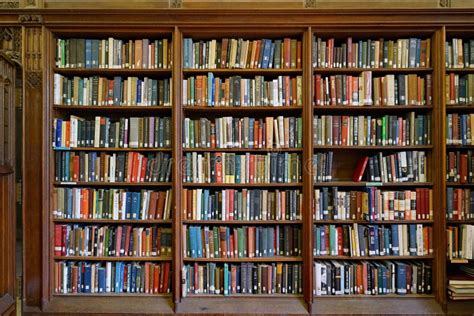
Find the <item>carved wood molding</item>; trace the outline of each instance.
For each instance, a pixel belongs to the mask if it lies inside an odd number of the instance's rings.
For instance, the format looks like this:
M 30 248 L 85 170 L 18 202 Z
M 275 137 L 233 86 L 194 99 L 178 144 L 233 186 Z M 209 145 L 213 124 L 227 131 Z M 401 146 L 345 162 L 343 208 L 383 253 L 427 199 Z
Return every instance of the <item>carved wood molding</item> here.
M 40 24 L 43 22 L 43 18 L 42 15 L 19 15 L 18 20 L 19 23 L 24 24 Z
M 42 72 L 40 71 L 27 71 L 26 73 L 25 71 L 25 76 L 26 86 L 29 88 L 35 89 L 43 87 L 42 86 Z
M 305 8 L 316 8 L 316 6 L 317 0 L 305 0 Z
M 19 1 L 8 1 L 6 2 L 0 2 L 0 8 L 3 9 L 12 9 L 19 8 Z
M 21 65 L 21 27 L 2 27 L 0 30 L 0 52 L 2 53 L 9 59 L 18 65 Z
M 182 8 L 182 0 L 169 0 L 169 8 Z
M 445 7 L 446 8 L 451 7 L 451 0 L 440 0 L 439 2 L 439 6 L 441 7 Z

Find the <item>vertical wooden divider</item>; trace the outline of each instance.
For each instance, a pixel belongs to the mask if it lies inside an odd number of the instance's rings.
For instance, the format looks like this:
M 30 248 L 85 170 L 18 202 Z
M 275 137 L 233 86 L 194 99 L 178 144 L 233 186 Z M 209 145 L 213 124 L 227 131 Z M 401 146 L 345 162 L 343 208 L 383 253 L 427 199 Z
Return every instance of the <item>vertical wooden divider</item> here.
M 437 91 L 433 95 L 437 97 L 434 104 L 437 118 L 435 131 L 437 131 L 435 142 L 435 153 L 438 158 L 435 165 L 436 177 L 435 185 L 436 183 L 438 188 L 438 205 L 435 209 L 435 225 L 434 229 L 437 233 L 435 237 L 436 248 L 435 257 L 435 266 L 436 270 L 433 277 L 435 288 L 437 301 L 441 304 L 443 310 L 446 310 L 446 253 L 447 246 L 446 235 L 446 212 L 445 208 L 446 204 L 446 177 L 445 173 L 446 167 L 446 137 L 447 133 L 446 128 L 445 88 L 444 80 L 446 71 L 445 62 L 445 53 L 446 30 L 443 25 L 435 34 L 435 55 L 437 63 L 433 65 L 435 82 L 434 88 Z
M 181 96 L 181 55 L 182 34 L 176 25 L 173 32 L 172 44 L 173 46 L 173 64 L 172 79 L 173 85 L 172 89 L 173 95 L 173 117 L 173 184 L 172 189 L 174 200 L 174 212 L 172 216 L 173 228 L 173 296 L 174 310 L 176 311 L 181 298 L 181 270 L 182 266 L 181 235 L 181 230 L 182 226 L 181 219 L 181 213 L 182 209 L 181 204 L 182 180 L 181 163 L 182 159 L 181 124 L 182 113 Z
M 313 284 L 312 261 L 312 222 L 312 194 L 313 190 L 312 173 L 312 157 L 313 153 L 312 138 L 312 97 L 311 90 L 312 75 L 311 46 L 312 34 L 311 27 L 308 27 L 304 34 L 303 39 L 303 109 L 302 113 L 303 125 L 303 163 L 302 167 L 303 175 L 303 263 L 303 291 L 305 300 L 308 306 L 308 310 L 311 314 L 313 298 L 312 291 Z

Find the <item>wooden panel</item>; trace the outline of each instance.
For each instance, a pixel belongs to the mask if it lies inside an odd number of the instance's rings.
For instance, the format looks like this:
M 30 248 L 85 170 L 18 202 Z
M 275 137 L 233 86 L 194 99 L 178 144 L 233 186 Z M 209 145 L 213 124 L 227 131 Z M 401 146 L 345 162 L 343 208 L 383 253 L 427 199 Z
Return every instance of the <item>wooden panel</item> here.
M 209 9 L 207 8 L 217 9 L 226 8 L 224 9 L 241 8 L 304 8 L 304 0 L 262 0 L 258 1 L 252 0 L 240 0 L 236 1 L 232 0 L 183 0 L 183 8 L 202 8 Z
M 128 8 L 132 9 L 137 8 L 156 8 L 156 9 L 169 7 L 169 0 L 102 0 L 87 0 L 77 1 L 55 0 L 45 0 L 44 8 L 50 9 L 54 9 L 73 8 L 77 9 L 90 8 L 98 9 L 121 8 Z
M 305 0 L 310 7 L 314 8 L 335 9 L 333 8 L 350 9 L 373 8 L 434 8 L 438 7 L 438 0 L 419 0 L 415 1 L 411 0 L 364 0 L 361 1 L 357 0 Z

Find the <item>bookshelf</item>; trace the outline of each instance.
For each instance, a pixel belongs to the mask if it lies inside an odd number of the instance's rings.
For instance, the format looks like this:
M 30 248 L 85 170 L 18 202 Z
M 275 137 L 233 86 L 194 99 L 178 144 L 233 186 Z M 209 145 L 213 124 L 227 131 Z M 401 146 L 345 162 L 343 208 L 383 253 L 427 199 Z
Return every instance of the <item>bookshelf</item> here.
M 469 258 L 472 256 L 472 250 L 465 246 L 466 236 L 461 232 L 470 228 L 473 223 L 470 206 L 462 199 L 469 199 L 472 184 L 469 175 L 470 166 L 467 166 L 467 174 L 462 160 L 468 160 L 472 149 L 469 137 L 470 126 L 466 125 L 472 112 L 472 82 L 474 70 L 470 64 L 470 56 L 463 59 L 462 55 L 466 53 L 464 45 L 469 45 L 474 35 L 471 28 L 458 27 L 460 28 L 446 28 L 445 43 L 444 69 L 445 73 L 443 102 L 445 111 L 445 116 L 444 126 L 445 130 L 443 142 L 445 149 L 445 176 L 443 180 L 445 185 L 445 212 L 446 246 L 445 261 L 446 299 L 448 312 L 456 313 L 467 312 L 474 308 L 474 299 L 464 296 L 458 292 L 464 291 L 454 283 L 460 280 L 473 280 L 460 269 L 474 266 Z M 458 161 L 455 172 L 452 168 L 453 158 Z
M 63 300 L 79 298 L 100 300 L 102 296 L 116 304 L 125 298 L 146 304 L 151 297 L 155 298 L 151 311 L 172 312 L 173 277 L 174 272 L 173 201 L 174 170 L 172 166 L 174 137 L 173 60 L 173 28 L 163 28 L 134 32 L 110 32 L 106 30 L 75 33 L 53 32 L 48 43 L 51 49 L 48 73 L 52 84 L 49 94 L 51 119 L 47 130 L 53 145 L 49 150 L 51 177 L 50 225 L 52 243 L 49 268 L 51 296 Z
M 26 72 L 45 76 L 41 84 L 25 91 L 25 108 L 25 136 L 24 170 L 25 222 L 25 262 L 33 262 L 32 267 L 25 272 L 25 313 L 118 313 L 143 314 L 264 312 L 268 314 L 305 314 L 384 313 L 388 310 L 403 314 L 416 310 L 427 314 L 458 310 L 470 311 L 471 304 L 448 301 L 446 280 L 450 266 L 466 264 L 458 260 L 447 262 L 445 228 L 459 223 L 445 219 L 446 187 L 467 188 L 473 185 L 446 181 L 446 152 L 471 150 L 470 145 L 456 146 L 446 144 L 445 116 L 449 113 L 472 113 L 469 105 L 446 105 L 444 101 L 445 77 L 444 50 L 445 38 L 472 33 L 472 12 L 468 10 L 452 10 L 448 13 L 439 10 L 363 11 L 321 11 L 215 10 L 162 12 L 152 9 L 148 11 L 118 11 L 109 16 L 93 10 L 81 12 L 42 12 L 43 24 L 25 24 L 25 35 L 32 43 L 42 29 L 43 43 L 35 54 L 25 54 Z M 421 263 L 432 266 L 432 293 L 368 295 L 360 294 L 314 296 L 314 261 L 367 263 L 376 267 L 392 260 L 408 264 Z M 75 263 L 82 261 L 97 263 L 109 262 L 171 264 L 171 294 L 126 293 L 55 293 L 55 263 L 68 260 Z M 109 117 L 111 122 L 127 117 L 171 117 L 171 145 L 166 148 L 145 147 L 127 148 L 116 146 L 95 148 L 82 145 L 74 148 L 52 147 L 55 118 L 70 120 L 71 115 L 94 120 L 96 116 Z M 56 39 L 79 38 L 104 39 L 109 37 L 127 39 L 168 39 L 173 50 L 172 65 L 169 69 L 62 68 L 55 65 Z M 184 65 L 185 38 L 200 40 L 242 38 L 247 40 L 282 39 L 287 37 L 301 41 L 301 66 L 288 69 L 229 68 L 193 69 Z M 313 77 L 348 76 L 359 77 L 370 71 L 373 79 L 388 76 L 431 76 L 432 104 L 380 106 L 356 105 L 352 103 L 317 107 L 313 104 L 315 88 Z M 183 293 L 183 268 L 189 265 L 240 266 L 243 262 L 258 266 L 276 264 L 301 265 L 302 290 L 292 294 L 229 294 Z M 302 128 L 301 145 L 278 148 L 258 148 L 194 146 L 183 145 L 185 119 L 215 121 L 224 117 L 239 119 L 275 117 L 301 117 Z M 88 256 L 55 254 L 55 225 L 90 227 L 172 228 L 172 255 L 114 257 L 102 255 Z M 380 39 L 393 40 L 410 38 L 431 39 L 430 66 L 368 69 L 363 67 L 326 68 L 312 65 L 314 34 L 324 39 L 335 38 L 337 46 L 350 37 L 357 40 Z M 129 218 L 57 218 L 53 217 L 55 190 L 79 190 L 85 187 L 95 190 L 162 191 L 172 190 L 171 217 L 137 220 Z M 357 256 L 327 254 L 313 255 L 315 225 L 323 227 L 383 227 L 421 225 L 432 230 L 433 252 L 420 254 L 384 255 L 361 254 Z M 246 107 L 187 105 L 182 96 L 189 91 L 182 81 L 210 74 L 222 79 L 239 76 L 245 80 L 261 76 L 265 82 L 277 80 L 279 76 L 301 77 L 301 105 Z M 70 105 L 65 102 L 54 102 L 55 73 L 68 78 L 97 77 L 109 78 L 146 77 L 159 80 L 171 79 L 170 106 Z M 431 142 L 415 144 L 314 144 L 313 120 L 315 116 L 369 116 L 373 118 L 394 117 L 409 121 L 412 111 L 416 117 L 429 116 Z M 266 257 L 193 257 L 186 254 L 186 230 L 192 227 L 198 231 L 221 227 L 233 234 L 246 226 L 264 230 L 289 227 L 301 230 L 301 252 L 294 255 Z M 335 218 L 313 219 L 315 191 L 332 190 L 338 188 L 338 192 L 431 191 L 433 217 L 419 218 Z M 303 161 L 301 179 L 285 182 L 234 183 L 186 180 L 186 158 L 193 155 L 203 157 L 224 153 L 227 157 L 275 154 L 299 155 Z M 170 178 L 153 181 L 126 181 L 109 183 L 99 180 L 55 179 L 55 157 L 57 153 L 65 154 L 142 155 L 169 154 L 173 159 Z M 235 191 L 300 192 L 301 208 L 296 218 L 228 218 L 188 216 L 187 192 L 212 192 Z M 359 157 L 381 155 L 385 158 L 398 152 L 425 152 L 426 174 L 417 181 L 395 182 L 363 178 L 359 183 L 352 178 Z M 333 179 L 315 181 L 311 164 L 314 155 L 333 153 Z M 455 74 L 466 75 L 471 71 L 455 69 Z M 40 52 L 45 60 L 39 61 L 35 58 Z M 44 163 L 38 169 L 38 156 Z

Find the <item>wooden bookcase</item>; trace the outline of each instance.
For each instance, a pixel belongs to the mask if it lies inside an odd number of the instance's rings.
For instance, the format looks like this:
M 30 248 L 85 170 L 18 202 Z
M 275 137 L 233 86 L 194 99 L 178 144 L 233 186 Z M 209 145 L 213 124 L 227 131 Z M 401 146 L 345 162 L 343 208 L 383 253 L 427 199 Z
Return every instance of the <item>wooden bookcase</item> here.
M 108 16 L 99 10 L 67 11 L 27 10 L 21 14 L 33 17 L 18 19 L 18 13 L 9 10 L 3 19 L 4 23 L 19 24 L 23 27 L 24 42 L 33 41 L 35 32 L 40 32 L 41 44 L 34 48 L 42 59 L 38 64 L 31 65 L 32 54 L 23 55 L 27 81 L 29 73 L 37 73 L 44 81 L 25 92 L 25 107 L 25 132 L 23 140 L 25 148 L 24 164 L 31 164 L 40 157 L 41 169 L 27 168 L 24 174 L 24 196 L 40 199 L 40 203 L 24 198 L 24 254 L 26 263 L 24 277 L 24 312 L 29 313 L 106 313 L 153 314 L 194 313 L 212 314 L 233 313 L 300 314 L 391 313 L 407 314 L 411 312 L 438 313 L 451 306 L 446 297 L 446 275 L 447 271 L 445 233 L 446 224 L 444 208 L 446 204 L 445 155 L 447 149 L 445 144 L 444 63 L 444 38 L 473 29 L 472 10 L 351 10 L 233 10 L 142 10 L 130 11 L 116 10 Z M 304 129 L 303 148 L 287 150 L 300 153 L 305 161 L 311 161 L 313 153 L 334 150 L 337 180 L 315 184 L 310 167 L 303 174 L 303 181 L 296 186 L 303 192 L 303 216 L 301 222 L 257 221 L 241 223 L 245 225 L 261 225 L 293 224 L 301 227 L 304 241 L 301 258 L 272 258 L 272 261 L 297 261 L 303 264 L 303 296 L 279 295 L 181 296 L 181 273 L 183 265 L 191 261 L 207 262 L 209 259 L 186 259 L 183 254 L 183 225 L 202 225 L 198 222 L 183 219 L 181 193 L 184 188 L 251 188 L 252 185 L 225 185 L 182 183 L 181 162 L 186 152 L 205 152 L 226 151 L 219 149 L 182 149 L 182 123 L 185 117 L 205 117 L 212 118 L 231 115 L 255 117 L 276 116 L 302 116 Z M 173 124 L 172 155 L 174 163 L 171 183 L 159 184 L 173 189 L 174 204 L 171 221 L 159 223 L 173 227 L 172 292 L 171 296 L 145 295 L 53 295 L 54 223 L 72 223 L 80 221 L 53 220 L 51 212 L 52 189 L 58 184 L 53 181 L 53 151 L 51 147 L 52 119 L 57 116 L 67 116 L 70 112 L 86 116 L 105 115 L 172 115 Z M 428 174 L 426 183 L 383 183 L 382 188 L 401 190 L 423 187 L 433 189 L 434 219 L 422 222 L 433 228 L 434 253 L 421 258 L 383 257 L 379 259 L 423 260 L 432 264 L 433 294 L 427 295 L 336 296 L 313 297 L 313 192 L 315 188 L 337 186 L 348 189 L 364 189 L 368 183 L 355 183 L 350 180 L 358 157 L 381 151 L 385 153 L 406 150 L 424 150 L 428 156 Z M 209 70 L 184 69 L 182 62 L 183 38 L 218 39 L 225 37 L 250 39 L 295 37 L 302 41 L 302 69 L 280 70 L 259 70 L 212 69 L 215 76 L 225 77 L 234 75 L 253 76 L 301 75 L 303 79 L 303 107 L 245 109 L 245 113 L 233 108 L 185 107 L 182 103 L 182 79 L 205 73 Z M 313 74 L 359 74 L 363 69 L 312 69 L 312 42 L 314 33 L 323 38 L 392 39 L 414 37 L 431 39 L 431 67 L 424 69 L 372 69 L 374 75 L 413 73 L 420 75 L 432 74 L 433 107 L 417 106 L 377 108 L 336 106 L 313 108 Z M 56 71 L 69 75 L 88 76 L 93 74 L 171 77 L 173 82 L 172 108 L 168 109 L 153 107 L 138 108 L 53 106 L 53 75 Z M 404 115 L 409 111 L 431 115 L 432 145 L 409 147 L 349 147 L 313 146 L 313 115 Z M 55 41 L 57 37 L 96 38 L 159 38 L 165 36 L 173 41 L 173 67 L 170 71 L 140 70 L 102 70 L 56 69 L 54 65 Z M 236 225 L 229 221 L 206 221 L 207 225 Z M 352 224 L 358 221 L 320 221 L 321 224 Z M 415 221 L 388 221 L 381 224 L 407 224 Z M 272 186 L 281 189 L 296 187 L 293 183 Z M 220 259 L 214 261 L 239 262 L 252 260 Z M 469 306 L 461 306 L 458 310 L 469 312 Z M 238 149 L 233 152 L 249 152 L 253 150 Z M 329 260 L 341 258 L 324 257 Z

